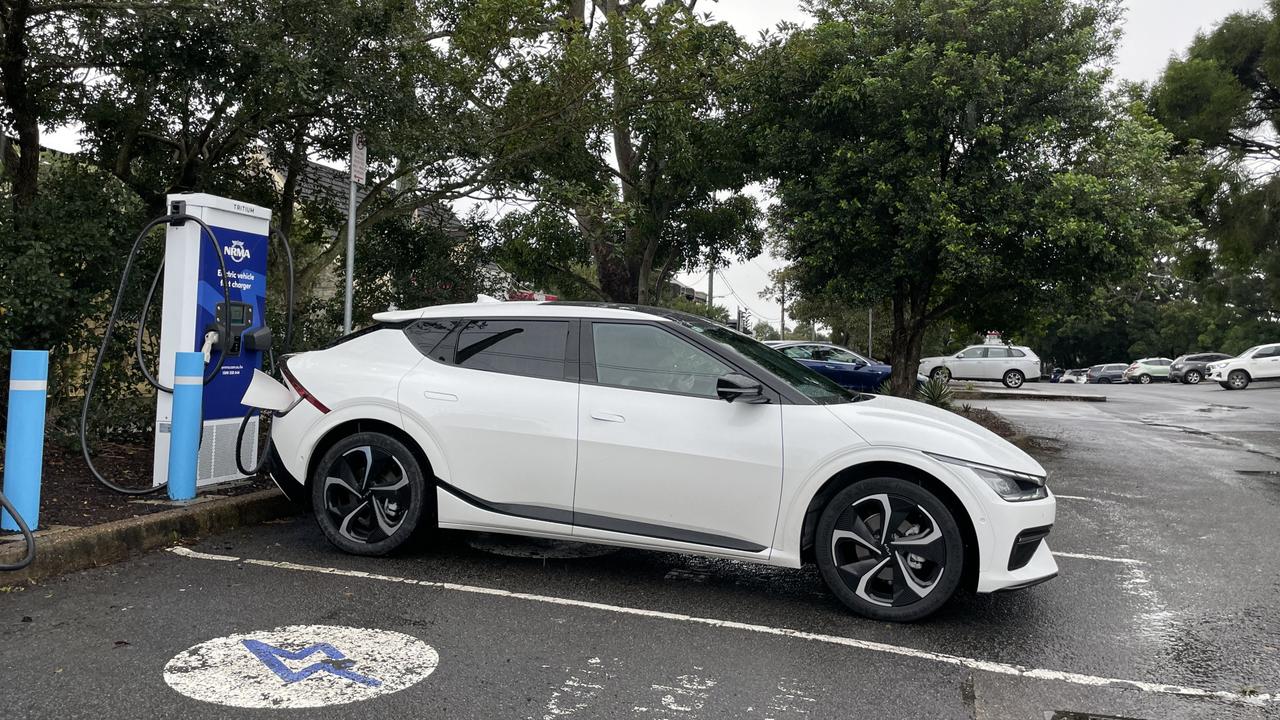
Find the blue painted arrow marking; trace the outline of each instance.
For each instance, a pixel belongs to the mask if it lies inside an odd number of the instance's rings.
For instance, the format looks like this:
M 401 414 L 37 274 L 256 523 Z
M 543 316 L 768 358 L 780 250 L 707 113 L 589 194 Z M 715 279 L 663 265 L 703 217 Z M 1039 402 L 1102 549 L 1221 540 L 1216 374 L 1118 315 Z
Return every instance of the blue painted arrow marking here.
M 346 668 L 352 662 L 340 651 L 328 643 L 318 643 L 296 651 L 290 651 L 255 640 L 247 639 L 241 642 L 248 650 L 287 684 L 303 680 L 317 673 L 326 672 L 369 687 L 377 687 L 381 685 L 381 681 L 352 671 Z M 318 652 L 323 653 L 328 659 L 313 663 L 296 671 L 292 671 L 284 664 L 283 660 L 301 661 Z

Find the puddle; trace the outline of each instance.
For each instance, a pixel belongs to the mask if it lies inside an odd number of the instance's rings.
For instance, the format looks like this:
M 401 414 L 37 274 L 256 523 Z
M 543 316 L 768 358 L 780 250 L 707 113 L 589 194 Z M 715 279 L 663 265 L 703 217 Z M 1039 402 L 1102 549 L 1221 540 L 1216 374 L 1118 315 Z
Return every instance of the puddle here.
M 1272 470 L 1236 470 L 1235 472 L 1239 474 L 1251 477 L 1261 477 L 1280 478 L 1280 471 Z

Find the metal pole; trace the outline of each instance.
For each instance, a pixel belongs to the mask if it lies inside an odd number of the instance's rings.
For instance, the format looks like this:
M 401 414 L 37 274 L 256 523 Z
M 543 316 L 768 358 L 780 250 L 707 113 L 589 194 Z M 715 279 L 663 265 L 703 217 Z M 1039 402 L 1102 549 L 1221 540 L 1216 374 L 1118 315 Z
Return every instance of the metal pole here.
M 872 313 L 872 308 L 868 307 L 868 333 L 867 354 L 872 356 L 872 324 L 873 320 Z
M 786 338 L 786 306 L 785 283 L 785 279 L 780 277 L 780 304 L 781 308 L 780 323 L 780 338 L 785 341 Z
M 176 356 L 168 465 L 168 494 L 170 499 L 176 501 L 192 500 L 196 497 L 198 459 L 201 441 L 204 358 L 202 352 L 178 352 Z
M 708 281 L 707 304 L 708 309 L 712 308 L 714 303 L 714 285 L 715 265 L 713 261 L 709 266 Z
M 343 334 L 349 334 L 352 330 L 353 281 L 355 250 L 356 208 L 357 184 L 353 179 L 350 183 L 350 192 L 348 214 L 346 260 L 344 315 Z

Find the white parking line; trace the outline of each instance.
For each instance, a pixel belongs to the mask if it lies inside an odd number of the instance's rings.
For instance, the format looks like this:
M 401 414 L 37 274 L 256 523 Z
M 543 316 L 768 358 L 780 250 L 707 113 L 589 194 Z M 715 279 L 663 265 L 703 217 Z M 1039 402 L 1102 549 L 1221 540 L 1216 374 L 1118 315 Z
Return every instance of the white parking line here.
M 335 568 L 201 553 L 182 547 L 172 547 L 171 552 L 191 559 L 242 563 L 284 570 L 341 576 L 506 598 L 716 627 L 812 641 L 898 656 L 930 661 L 1003 675 L 1042 680 L 1053 680 L 1082 686 L 1128 688 L 1155 694 L 1217 699 L 1259 705 L 1280 702 L 1280 695 L 1273 693 L 1246 694 L 1235 692 L 1104 677 L 1064 671 L 1032 668 L 858 639 L 783 628 L 566 598 L 443 582 L 431 581 Z
M 1146 561 L 1134 559 L 1103 556 L 1099 555 L 1053 551 L 1052 554 L 1056 557 L 1061 557 L 1099 561 L 1133 565 L 1150 565 Z
M 1105 502 L 1101 499 L 1080 496 L 1066 495 L 1058 493 L 1054 493 L 1054 498 L 1061 499 L 1096 502 Z

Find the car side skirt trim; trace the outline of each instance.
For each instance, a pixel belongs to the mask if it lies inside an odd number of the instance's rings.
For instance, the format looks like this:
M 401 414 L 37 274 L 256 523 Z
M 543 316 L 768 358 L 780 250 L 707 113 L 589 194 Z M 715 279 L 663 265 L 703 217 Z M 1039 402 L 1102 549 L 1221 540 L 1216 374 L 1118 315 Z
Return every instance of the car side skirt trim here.
M 697 531 L 587 513 L 577 513 L 564 509 L 522 504 L 491 502 L 473 495 L 437 478 L 436 483 L 438 487 L 470 505 L 491 512 L 524 519 L 544 521 L 598 530 L 747 552 L 763 552 L 768 547 L 736 538 Z

